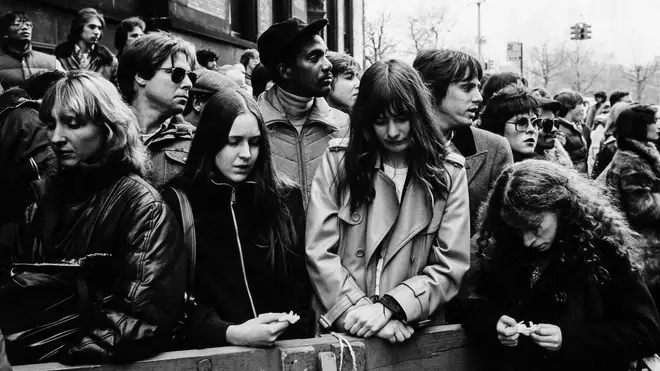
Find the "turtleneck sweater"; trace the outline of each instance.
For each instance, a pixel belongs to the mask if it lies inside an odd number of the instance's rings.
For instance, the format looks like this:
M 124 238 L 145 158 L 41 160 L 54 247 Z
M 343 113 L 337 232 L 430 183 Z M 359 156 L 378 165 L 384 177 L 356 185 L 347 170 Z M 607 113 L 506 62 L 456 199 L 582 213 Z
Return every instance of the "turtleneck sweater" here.
M 277 98 L 280 103 L 287 118 L 299 133 L 308 118 L 314 103 L 314 98 L 310 97 L 301 97 L 288 92 L 281 88 L 278 88 L 276 94 Z

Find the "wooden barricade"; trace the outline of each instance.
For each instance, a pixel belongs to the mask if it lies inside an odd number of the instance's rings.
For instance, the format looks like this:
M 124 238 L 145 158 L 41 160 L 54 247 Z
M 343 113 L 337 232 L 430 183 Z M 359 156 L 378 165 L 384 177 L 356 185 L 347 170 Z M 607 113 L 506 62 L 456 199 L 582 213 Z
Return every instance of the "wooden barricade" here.
M 286 371 L 353 371 L 353 361 L 347 346 L 341 347 L 338 339 L 331 335 L 324 335 L 319 338 L 279 341 L 271 348 L 222 347 L 196 350 L 168 352 L 152 358 L 129 365 L 101 365 L 67 366 L 56 363 L 37 364 L 13 367 L 17 371 L 43 371 L 56 370 L 79 371 L 149 371 L 153 370 L 170 371 L 207 371 L 227 370 L 246 371 L 263 370 Z M 428 327 L 419 331 L 408 342 L 393 345 L 379 339 L 362 339 L 347 337 L 355 356 L 355 366 L 358 371 L 376 370 L 380 371 L 399 370 L 423 371 L 428 370 L 452 370 L 461 371 L 474 369 L 469 363 L 468 351 L 466 347 L 466 338 L 460 325 Z

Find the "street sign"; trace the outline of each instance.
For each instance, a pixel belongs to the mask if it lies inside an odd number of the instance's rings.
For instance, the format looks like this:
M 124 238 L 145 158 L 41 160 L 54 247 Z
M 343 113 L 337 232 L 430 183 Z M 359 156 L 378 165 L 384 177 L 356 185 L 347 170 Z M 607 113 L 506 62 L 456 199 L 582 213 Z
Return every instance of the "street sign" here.
M 522 58 L 522 43 L 518 42 L 508 42 L 507 45 L 507 61 L 520 61 Z

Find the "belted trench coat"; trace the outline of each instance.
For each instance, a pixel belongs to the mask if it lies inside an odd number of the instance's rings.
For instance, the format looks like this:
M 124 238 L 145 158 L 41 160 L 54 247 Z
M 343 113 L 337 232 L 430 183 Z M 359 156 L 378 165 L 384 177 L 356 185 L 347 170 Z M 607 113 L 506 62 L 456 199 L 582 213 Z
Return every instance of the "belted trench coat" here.
M 446 200 L 417 179 L 409 178 L 400 204 L 397 197 L 394 183 L 380 168 L 380 161 L 375 165 L 379 169 L 374 178 L 375 197 L 372 202 L 351 211 L 347 192 L 339 203 L 336 196 L 336 175 L 342 166 L 347 140 L 333 139 L 322 159 L 312 183 L 306 223 L 306 244 L 307 266 L 321 312 L 319 322 L 325 329 L 336 323 L 341 328 L 341 320 L 350 308 L 372 303 L 371 298 L 375 295 L 377 263 L 382 254 L 383 264 L 380 279 L 380 295 L 388 295 L 395 299 L 405 312 L 407 323 L 421 325 L 428 323 L 430 315 L 457 294 L 463 276 L 469 267 L 470 243 L 470 216 L 467 180 L 463 157 L 454 153 L 448 154 L 445 164 L 449 193 Z

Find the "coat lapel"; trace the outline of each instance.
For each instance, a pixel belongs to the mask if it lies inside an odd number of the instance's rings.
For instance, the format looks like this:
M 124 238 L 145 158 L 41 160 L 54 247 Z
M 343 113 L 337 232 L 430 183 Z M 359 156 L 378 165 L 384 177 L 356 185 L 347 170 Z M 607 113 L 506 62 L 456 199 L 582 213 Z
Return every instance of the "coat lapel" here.
M 419 181 L 415 180 L 410 182 L 405 192 L 400 211 L 389 242 L 384 262 L 384 267 L 387 266 L 388 262 L 414 237 L 427 227 L 431 220 L 432 214 L 432 210 L 434 203 L 434 199 L 428 187 Z
M 487 155 L 488 151 L 485 150 L 475 154 L 472 156 L 466 157 L 466 164 L 465 166 L 468 180 L 468 184 L 470 184 L 485 162 Z
M 385 238 L 396 221 L 399 213 L 399 206 L 394 183 L 383 173 L 379 170 L 374 177 L 375 198 L 368 208 L 367 222 L 366 243 L 365 250 L 367 262 L 371 262 L 372 255 L 376 250 L 379 245 Z

